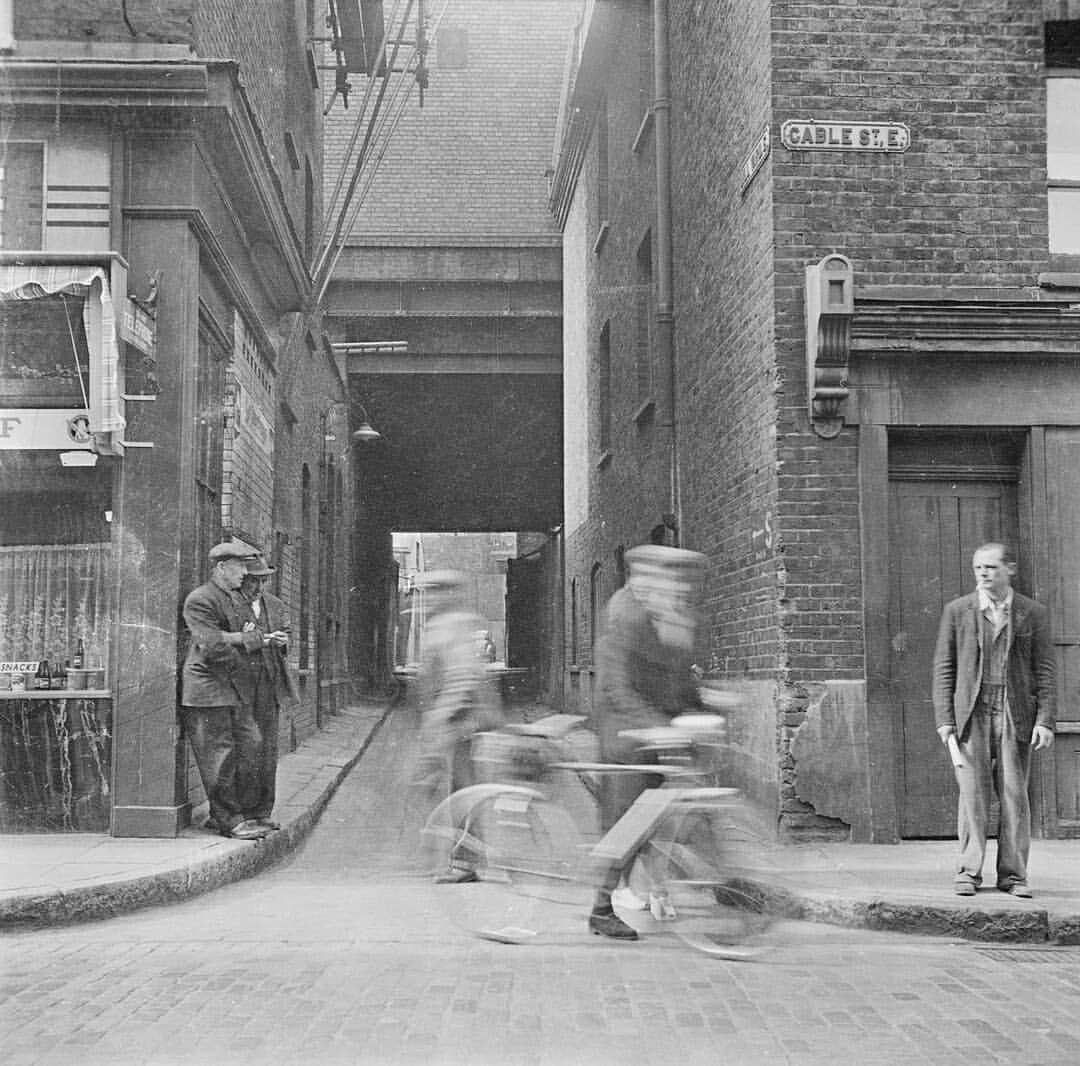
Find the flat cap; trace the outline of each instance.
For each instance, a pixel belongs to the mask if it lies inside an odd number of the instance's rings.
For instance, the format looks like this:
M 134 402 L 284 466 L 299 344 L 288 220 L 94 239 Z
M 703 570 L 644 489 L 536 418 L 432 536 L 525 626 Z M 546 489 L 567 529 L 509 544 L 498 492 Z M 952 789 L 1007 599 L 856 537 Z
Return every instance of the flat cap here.
M 631 570 L 643 568 L 650 569 L 661 569 L 676 574 L 697 575 L 703 573 L 708 559 L 702 553 L 663 545 L 645 544 L 632 548 L 625 552 L 624 558 Z
M 414 583 L 417 587 L 427 589 L 454 589 L 462 587 L 464 583 L 464 575 L 459 571 L 447 569 L 424 571 L 415 574 Z
M 256 554 L 254 557 L 246 561 L 246 570 L 247 574 L 252 576 L 263 577 L 271 575 L 275 572 L 275 568 L 268 565 L 264 557 L 260 554 Z
M 233 537 L 228 541 L 222 542 L 211 548 L 209 554 L 209 559 L 213 564 L 227 559 L 239 559 L 244 561 L 255 558 L 258 554 L 252 546 L 243 541 Z

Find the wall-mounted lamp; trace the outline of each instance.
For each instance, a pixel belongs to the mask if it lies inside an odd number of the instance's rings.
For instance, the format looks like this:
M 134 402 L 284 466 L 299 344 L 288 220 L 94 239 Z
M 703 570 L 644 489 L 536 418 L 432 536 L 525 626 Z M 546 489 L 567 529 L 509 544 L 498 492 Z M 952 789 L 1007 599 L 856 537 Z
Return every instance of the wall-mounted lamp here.
M 371 426 L 366 410 L 362 405 L 358 405 L 362 415 L 362 419 L 360 425 L 352 434 L 352 438 L 353 442 L 368 443 L 381 439 L 383 435 Z

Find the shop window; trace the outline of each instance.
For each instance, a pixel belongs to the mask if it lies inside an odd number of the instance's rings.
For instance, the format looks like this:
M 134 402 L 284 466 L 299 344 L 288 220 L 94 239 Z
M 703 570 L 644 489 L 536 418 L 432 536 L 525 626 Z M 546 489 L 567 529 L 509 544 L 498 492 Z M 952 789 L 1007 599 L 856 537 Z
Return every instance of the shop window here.
M 1046 22 L 1045 42 L 1047 105 L 1047 193 L 1050 252 L 1061 254 L 1080 254 L 1080 21 Z
M 200 332 L 196 387 L 194 458 L 195 523 L 194 538 L 194 569 L 198 571 L 213 545 L 220 539 L 222 530 L 222 507 L 225 350 L 204 327 Z
M 41 142 L 8 142 L 0 155 L 0 249 L 7 251 L 16 250 L 34 250 L 43 248 L 45 145 Z
M 32 299 L 0 300 L 0 406 L 12 408 L 88 408 L 89 378 L 89 354 L 84 317 L 84 297 L 79 295 L 55 294 Z

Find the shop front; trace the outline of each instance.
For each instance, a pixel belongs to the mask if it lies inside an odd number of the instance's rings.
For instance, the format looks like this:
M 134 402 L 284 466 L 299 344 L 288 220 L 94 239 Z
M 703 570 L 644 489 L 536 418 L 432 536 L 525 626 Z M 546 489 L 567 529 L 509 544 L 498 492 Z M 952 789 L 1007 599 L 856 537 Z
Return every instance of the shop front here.
M 36 253 L 0 254 L 0 545 L 0 832 L 109 831 L 111 815 L 114 701 L 117 690 L 117 535 L 124 454 L 134 443 L 124 439 L 126 402 L 152 398 L 153 320 L 148 310 L 127 299 L 126 264 L 113 254 L 77 258 Z M 129 370 L 137 388 L 150 391 L 128 392 Z

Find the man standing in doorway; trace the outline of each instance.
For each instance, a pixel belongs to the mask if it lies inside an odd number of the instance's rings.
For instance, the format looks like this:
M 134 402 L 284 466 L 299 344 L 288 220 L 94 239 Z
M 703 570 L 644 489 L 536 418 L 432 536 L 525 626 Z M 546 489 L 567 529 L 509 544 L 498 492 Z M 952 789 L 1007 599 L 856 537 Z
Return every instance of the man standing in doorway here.
M 276 793 L 280 707 L 298 698 L 298 691 L 286 664 L 290 625 L 288 609 L 283 601 L 265 590 L 267 579 L 275 572 L 260 554 L 248 561 L 240 592 L 248 607 L 249 615 L 244 619 L 243 630 L 260 634 L 261 644 L 257 651 L 248 654 L 239 688 L 242 696 L 251 706 L 261 737 L 256 767 L 250 782 L 251 787 L 244 804 L 246 817 L 271 831 L 281 827 L 271 819 Z
M 1023 899 L 1032 896 L 1026 877 L 1030 842 L 1030 811 L 1027 791 L 1031 752 L 1053 744 L 1056 706 L 1055 660 L 1047 608 L 1011 589 L 1016 570 L 1015 556 L 1008 546 L 994 541 L 980 546 L 972 556 L 976 591 L 949 602 L 943 611 L 933 663 L 933 697 L 937 730 L 948 749 L 959 788 L 958 829 L 960 852 L 953 885 L 957 895 L 973 896 L 981 883 L 993 786 L 1001 805 L 997 844 L 996 884 L 999 889 Z

